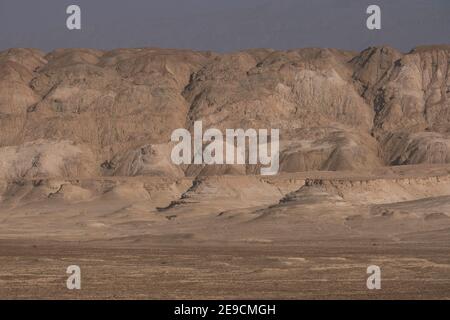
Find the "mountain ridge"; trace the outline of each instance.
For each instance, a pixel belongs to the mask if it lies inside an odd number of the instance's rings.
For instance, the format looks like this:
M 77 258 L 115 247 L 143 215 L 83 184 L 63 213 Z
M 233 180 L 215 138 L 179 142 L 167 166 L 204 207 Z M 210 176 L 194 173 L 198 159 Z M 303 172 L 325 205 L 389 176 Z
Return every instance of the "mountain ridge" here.
M 279 128 L 281 137 L 280 164 L 281 173 L 315 170 L 348 170 L 407 164 L 444 164 L 450 162 L 450 75 L 450 45 L 418 46 L 406 54 L 390 47 L 370 47 L 360 52 L 333 49 L 311 48 L 282 51 L 267 49 L 246 50 L 228 54 L 200 51 L 149 48 L 137 49 L 119 49 L 108 51 L 88 49 L 57 49 L 47 54 L 35 49 L 12 49 L 0 52 L 0 123 L 3 133 L 0 137 L 0 155 L 12 160 L 0 162 L 0 177 L 7 178 L 13 171 L 30 179 L 34 176 L 67 177 L 81 170 L 77 159 L 69 153 L 56 160 L 51 171 L 35 159 L 46 156 L 47 144 L 66 143 L 80 149 L 85 175 L 166 175 L 179 177 L 185 175 L 254 174 L 256 170 L 249 165 L 242 170 L 223 166 L 208 167 L 200 166 L 174 167 L 170 162 L 170 134 L 175 129 L 184 127 L 192 131 L 193 121 L 202 120 L 205 128 Z M 10 150 L 16 146 L 16 154 Z

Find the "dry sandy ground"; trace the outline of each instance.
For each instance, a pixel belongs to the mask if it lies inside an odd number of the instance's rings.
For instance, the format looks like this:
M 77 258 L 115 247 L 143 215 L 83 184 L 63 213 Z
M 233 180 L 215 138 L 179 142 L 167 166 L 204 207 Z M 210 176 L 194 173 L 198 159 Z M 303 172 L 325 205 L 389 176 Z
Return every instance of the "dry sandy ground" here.
M 0 274 L 0 298 L 49 299 L 61 298 L 69 299 L 256 299 L 450 299 L 450 259 L 447 248 L 423 246 L 414 244 L 393 245 L 376 242 L 358 243 L 335 242 L 331 243 L 305 243 L 283 246 L 256 245 L 235 247 L 221 246 L 181 246 L 175 247 L 161 246 L 142 248 L 119 248 L 67 243 L 0 242 L 0 260 L 2 267 Z M 82 290 L 66 290 L 66 267 L 72 264 L 80 265 L 82 272 Z M 366 267 L 372 264 L 380 265 L 382 272 L 382 290 L 367 290 L 366 285 Z

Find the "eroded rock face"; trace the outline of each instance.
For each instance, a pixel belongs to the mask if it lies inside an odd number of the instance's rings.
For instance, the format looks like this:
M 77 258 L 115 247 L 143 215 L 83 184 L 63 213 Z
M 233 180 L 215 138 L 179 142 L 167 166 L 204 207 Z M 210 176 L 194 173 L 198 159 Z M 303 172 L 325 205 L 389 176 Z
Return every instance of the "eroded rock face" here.
M 203 120 L 204 130 L 212 126 L 223 131 L 227 128 L 280 128 L 280 171 L 287 172 L 318 170 L 351 170 L 401 164 L 446 163 L 450 161 L 448 132 L 450 128 L 450 46 L 418 47 L 406 55 L 390 47 L 369 48 L 360 53 L 328 49 L 304 49 L 285 51 L 262 49 L 227 54 L 161 49 L 121 49 L 110 51 L 83 49 L 59 49 L 48 54 L 32 49 L 12 49 L 0 53 L 0 152 L 1 158 L 0 176 L 5 178 L 13 172 L 26 177 L 80 175 L 163 175 L 179 177 L 184 175 L 249 174 L 257 172 L 256 168 L 214 167 L 174 167 L 170 162 L 170 137 L 173 130 L 184 127 L 193 130 L 194 121 Z M 37 155 L 52 158 L 55 166 L 29 167 Z
M 13 146 L 0 148 L 0 179 L 15 180 L 37 178 L 80 177 L 97 177 L 100 170 L 95 170 L 96 166 L 95 158 L 91 150 L 87 147 L 80 144 L 76 145 L 69 141 L 59 141 L 38 140 L 31 142 L 27 142 L 19 146 Z

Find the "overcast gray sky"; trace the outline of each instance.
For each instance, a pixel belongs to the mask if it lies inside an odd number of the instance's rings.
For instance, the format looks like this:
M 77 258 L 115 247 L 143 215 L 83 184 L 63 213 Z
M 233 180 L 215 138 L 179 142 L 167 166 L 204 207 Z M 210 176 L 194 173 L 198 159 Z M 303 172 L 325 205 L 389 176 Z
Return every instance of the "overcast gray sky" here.
M 250 48 L 263 48 L 285 49 L 305 47 L 331 47 L 360 50 L 372 45 L 388 44 L 406 52 L 417 45 L 450 43 L 450 0 L 126 0 L 0 0 L 0 50 L 13 47 L 35 47 L 47 51 L 62 47 L 85 47 L 107 49 L 122 47 L 151 47 L 184 48 L 220 51 L 232 51 Z M 379 4 L 382 10 L 382 31 L 369 31 L 366 27 L 366 8 L 371 4 Z M 66 27 L 66 7 L 71 4 L 78 4 L 82 10 L 82 31 L 69 31 Z

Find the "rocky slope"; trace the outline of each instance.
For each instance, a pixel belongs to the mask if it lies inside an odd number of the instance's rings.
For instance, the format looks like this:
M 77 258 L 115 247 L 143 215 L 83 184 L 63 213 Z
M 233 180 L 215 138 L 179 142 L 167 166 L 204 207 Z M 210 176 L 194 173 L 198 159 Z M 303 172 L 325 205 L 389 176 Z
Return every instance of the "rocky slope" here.
M 202 120 L 205 128 L 279 128 L 281 136 L 281 172 L 317 170 L 347 170 L 394 165 L 449 162 L 450 94 L 450 46 L 418 47 L 405 55 L 390 47 L 371 47 L 360 53 L 328 49 L 303 49 L 284 51 L 260 49 L 227 54 L 159 49 L 121 49 L 110 51 L 79 49 L 60 49 L 47 54 L 33 49 L 11 49 L 0 53 L 0 159 L 0 178 L 10 178 L 15 175 L 20 178 L 106 175 L 104 176 L 167 175 L 171 176 L 254 173 L 253 169 L 235 170 L 224 167 L 209 168 L 175 167 L 169 161 L 171 131 L 183 127 L 191 129 L 195 120 Z M 43 161 L 51 148 L 58 148 L 58 153 L 50 166 Z
M 116 177 L 97 179 L 45 179 L 22 181 L 1 181 L 0 186 L 0 234 L 2 239 L 42 239 L 78 241 L 109 240 L 144 243 L 166 243 L 181 242 L 209 243 L 217 241 L 224 243 L 254 242 L 258 243 L 289 242 L 302 240 L 365 239 L 377 239 L 383 241 L 416 241 L 448 245 L 450 238 L 450 166 L 433 173 L 423 166 L 421 174 L 416 174 L 417 167 L 404 174 L 392 173 L 381 177 L 372 172 L 365 175 L 339 174 L 331 172 L 313 172 L 301 174 L 282 174 L 276 177 L 244 176 L 231 175 L 176 179 L 159 177 Z

